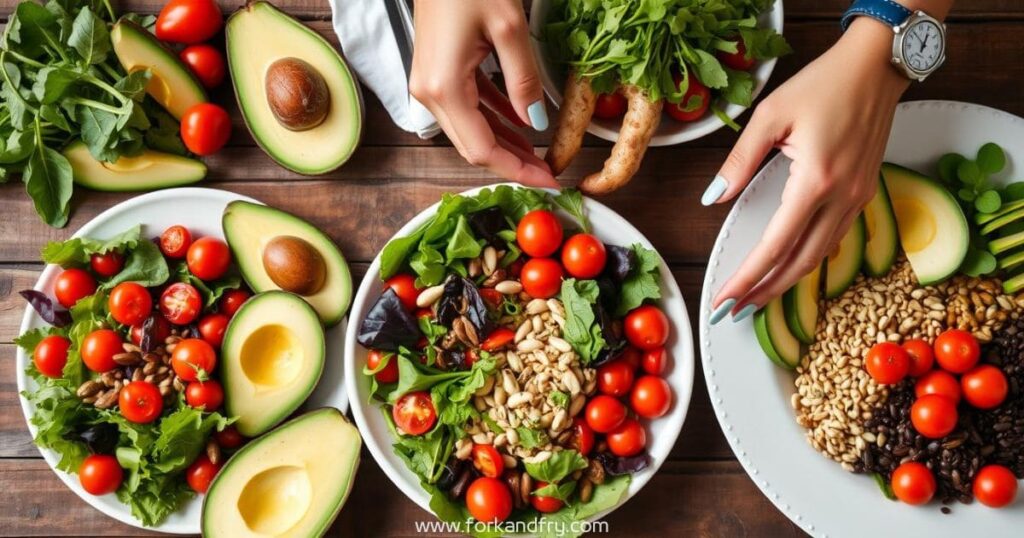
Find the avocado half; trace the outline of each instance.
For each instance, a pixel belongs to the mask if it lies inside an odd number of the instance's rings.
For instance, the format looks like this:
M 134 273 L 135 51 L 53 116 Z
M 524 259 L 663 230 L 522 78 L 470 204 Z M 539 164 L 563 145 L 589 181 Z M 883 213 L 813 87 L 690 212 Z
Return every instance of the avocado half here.
M 195 183 L 204 178 L 207 172 L 207 166 L 200 161 L 177 155 L 145 149 L 137 156 L 129 157 L 123 156 L 113 163 L 102 162 L 93 157 L 83 142 L 76 140 L 65 147 L 62 153 L 68 160 L 72 168 L 74 183 L 99 191 L 132 191 L 149 190 L 180 186 Z
M 325 358 L 325 336 L 319 318 L 310 306 L 297 295 L 281 291 L 271 291 L 257 294 L 243 304 L 228 324 L 222 344 L 220 373 L 225 394 L 225 406 L 228 415 L 237 417 L 236 427 L 240 433 L 248 437 L 258 436 L 280 422 L 299 407 L 313 391 L 322 374 Z
M 363 108 L 358 83 L 337 50 L 319 34 L 267 2 L 257 1 L 245 5 L 230 17 L 225 28 L 227 60 L 238 103 L 246 124 L 256 141 L 270 157 L 286 168 L 301 174 L 312 175 L 324 174 L 338 168 L 350 158 L 360 140 L 363 120 Z M 265 75 L 272 63 L 283 58 L 297 58 L 312 66 L 323 78 L 329 93 L 328 113 L 320 125 L 301 131 L 289 130 L 280 124 L 268 104 Z
M 151 77 L 146 89 L 147 93 L 175 118 L 180 120 L 187 110 L 193 106 L 207 101 L 207 96 L 201 84 L 179 57 L 167 48 L 149 32 L 144 28 L 132 21 L 122 18 L 113 27 L 110 33 L 113 49 L 119 61 L 126 71 L 131 72 L 143 69 L 150 69 Z
M 351 490 L 360 458 L 361 437 L 358 431 L 336 408 L 321 408 L 297 417 L 263 436 L 251 441 L 230 458 L 211 483 L 204 500 L 202 514 L 202 535 L 208 538 L 307 537 L 324 535 L 342 508 Z

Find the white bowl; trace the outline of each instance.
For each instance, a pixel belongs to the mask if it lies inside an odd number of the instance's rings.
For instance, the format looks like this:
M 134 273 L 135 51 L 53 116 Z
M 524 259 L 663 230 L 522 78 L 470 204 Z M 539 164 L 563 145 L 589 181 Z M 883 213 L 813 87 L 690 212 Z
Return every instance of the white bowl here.
M 369 451 L 385 473 L 403 493 L 426 511 L 430 511 L 428 494 L 421 488 L 417 477 L 392 450 L 394 438 L 377 403 L 370 401 L 369 378 L 361 372 L 366 362 L 366 350 L 355 341 L 359 325 L 380 294 L 382 287 L 379 277 L 380 259 L 379 254 L 370 266 L 353 301 L 345 345 L 344 377 L 353 415 Z M 672 332 L 666 347 L 672 358 L 669 371 L 664 376 L 673 389 L 673 404 L 667 415 L 646 424 L 648 435 L 647 450 L 651 458 L 651 466 L 633 475 L 623 503 L 637 493 L 657 471 L 673 447 L 684 422 L 691 395 L 694 371 L 694 355 L 691 328 L 682 295 L 668 267 L 662 259 L 660 270 L 662 298 L 659 304 L 671 321 Z M 637 243 L 653 249 L 650 242 L 633 226 L 606 206 L 586 197 L 585 209 L 593 228 L 593 233 L 609 244 L 627 245 Z M 407 236 L 435 213 L 439 204 L 435 204 L 420 213 L 399 230 L 394 237 Z M 591 521 L 601 519 L 621 504 L 592 517 Z M 468 195 L 476 194 L 482 187 L 462 192 Z
M 562 66 L 553 61 L 547 51 L 547 45 L 542 39 L 551 0 L 533 0 L 531 4 L 529 26 L 531 35 L 530 40 L 537 62 L 543 87 L 546 93 L 556 107 L 560 107 L 562 102 L 562 93 L 566 74 Z M 665 146 L 678 144 L 703 137 L 719 129 L 725 125 L 717 116 L 709 111 L 702 119 L 692 122 L 679 122 L 667 117 L 662 118 L 649 146 Z M 588 132 L 605 140 L 615 142 L 618 137 L 621 120 L 601 119 L 594 117 L 587 128 Z M 759 21 L 760 27 L 769 27 L 781 34 L 783 29 L 783 0 L 776 0 L 771 11 L 760 14 Z M 766 84 L 776 64 L 777 58 L 757 63 L 752 72 L 755 80 L 755 85 L 752 98 L 756 98 Z M 724 112 L 729 118 L 734 119 L 744 112 L 746 107 L 726 102 Z

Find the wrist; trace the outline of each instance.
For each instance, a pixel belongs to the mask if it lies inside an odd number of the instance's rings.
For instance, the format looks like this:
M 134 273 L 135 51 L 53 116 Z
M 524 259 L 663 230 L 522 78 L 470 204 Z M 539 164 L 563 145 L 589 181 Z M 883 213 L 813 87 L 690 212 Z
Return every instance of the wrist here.
M 857 17 L 853 21 L 836 46 L 846 52 L 846 56 L 853 65 L 861 68 L 861 74 L 871 86 L 898 99 L 912 82 L 892 65 L 893 33 L 892 29 L 881 22 L 868 17 Z

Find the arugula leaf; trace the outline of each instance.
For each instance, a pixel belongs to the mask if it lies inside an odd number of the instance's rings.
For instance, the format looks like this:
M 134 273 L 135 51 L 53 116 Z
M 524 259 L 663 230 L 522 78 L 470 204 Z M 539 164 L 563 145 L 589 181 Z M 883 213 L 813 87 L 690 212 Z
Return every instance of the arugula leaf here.
M 67 223 L 69 212 L 69 205 L 73 187 L 71 166 L 67 159 L 57 151 L 44 145 L 37 126 L 36 146 L 23 173 L 23 178 L 27 191 L 33 200 L 36 211 L 45 223 L 55 227 L 63 227 Z
M 543 531 L 537 534 L 542 538 L 574 538 L 582 533 L 570 534 L 556 534 L 546 531 L 557 529 L 570 529 L 569 523 L 584 520 L 620 504 L 626 495 L 631 479 L 630 475 L 622 475 L 608 479 L 602 484 L 594 488 L 592 497 L 588 502 L 567 506 L 552 514 L 543 515 L 545 520 L 555 522 L 565 522 L 564 526 L 552 525 L 543 525 L 538 527 Z
M 620 317 L 639 306 L 647 299 L 659 299 L 661 295 L 659 284 L 660 257 L 654 250 L 648 249 L 637 243 L 631 246 L 636 258 L 637 262 L 633 270 L 627 275 L 626 279 L 622 282 L 616 315 Z
M 559 194 L 554 197 L 554 202 L 560 207 L 570 214 L 579 224 L 584 233 L 590 233 L 591 229 L 590 224 L 586 215 L 582 193 L 578 189 L 572 188 L 564 188 Z
M 598 301 L 599 289 L 597 283 L 591 280 L 583 280 L 569 279 L 562 282 L 560 297 L 566 312 L 566 321 L 563 331 L 563 338 L 570 343 L 584 364 L 588 364 L 597 358 L 602 349 L 607 346 L 592 306 Z
M 555 406 L 568 409 L 570 402 L 570 398 L 567 393 L 555 390 L 548 394 L 548 398 Z
M 61 242 L 48 242 L 41 251 L 42 260 L 46 263 L 59 265 L 64 267 L 89 263 L 92 254 L 102 254 L 112 251 L 125 252 L 134 248 L 138 245 L 141 235 L 141 225 L 136 225 L 106 241 L 101 241 L 85 237 L 74 238 Z
M 396 454 L 405 461 L 407 466 L 421 478 L 424 482 L 432 484 L 439 479 L 444 467 L 454 448 L 454 437 L 445 427 L 437 427 L 425 434 L 417 436 L 409 435 L 398 435 L 393 447 Z
M 77 51 L 86 66 L 102 63 L 107 57 L 112 48 L 110 37 L 105 24 L 95 16 L 87 5 L 78 14 L 74 20 L 71 34 L 68 40 L 68 44 Z
M 551 457 L 539 463 L 524 462 L 525 469 L 529 475 L 535 479 L 550 483 L 557 483 L 577 470 L 587 469 L 588 461 L 575 450 L 564 450 L 552 453 Z

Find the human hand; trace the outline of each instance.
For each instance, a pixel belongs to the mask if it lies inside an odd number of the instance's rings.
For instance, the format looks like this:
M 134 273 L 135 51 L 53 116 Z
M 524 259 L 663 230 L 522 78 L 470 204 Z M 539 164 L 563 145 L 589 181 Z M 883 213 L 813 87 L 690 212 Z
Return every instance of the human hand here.
M 485 2 L 457 0 L 431 0 L 416 2 L 414 55 L 409 84 L 411 94 L 431 111 L 458 151 L 471 164 L 487 168 L 496 175 L 528 185 L 547 187 L 558 187 L 548 165 L 534 154 L 532 144 L 521 134 L 504 123 L 502 119 L 517 126 L 531 126 L 541 132 L 549 126 L 536 64 L 528 40 L 528 27 L 520 0 L 496 0 Z M 477 67 L 494 50 L 503 72 L 508 95 L 503 94 Z
M 785 291 L 820 264 L 842 238 L 877 188 L 879 171 L 896 106 L 909 81 L 889 65 L 892 31 L 874 21 L 859 17 L 833 47 L 778 88 L 759 104 L 719 173 L 701 198 L 704 206 L 733 200 L 747 185 L 772 147 L 778 147 L 792 162 L 781 205 L 769 223 L 760 240 L 731 278 L 724 284 L 712 302 L 711 323 L 716 323 L 732 312 L 734 321 L 742 320 Z

